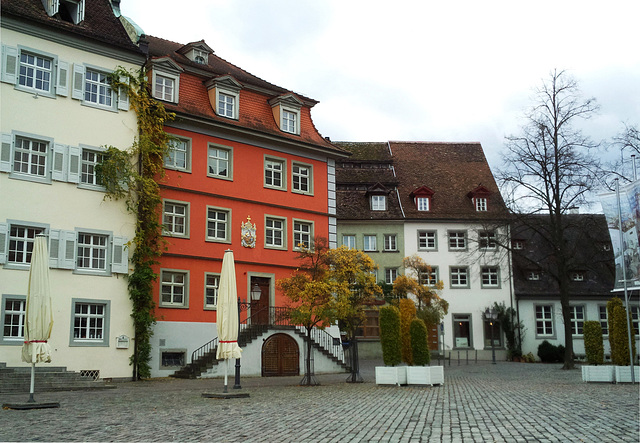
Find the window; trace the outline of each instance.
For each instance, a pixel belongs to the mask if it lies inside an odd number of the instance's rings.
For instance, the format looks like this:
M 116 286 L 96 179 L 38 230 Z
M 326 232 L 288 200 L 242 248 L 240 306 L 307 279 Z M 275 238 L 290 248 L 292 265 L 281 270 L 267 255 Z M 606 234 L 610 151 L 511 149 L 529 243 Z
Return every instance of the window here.
M 24 329 L 26 310 L 26 297 L 17 295 L 3 295 L 0 321 L 2 322 L 2 327 L 3 333 L 0 339 L 0 344 L 5 345 L 9 344 L 22 345 L 24 340 Z
M 297 193 L 310 194 L 312 193 L 312 167 L 308 165 L 305 165 L 297 163 L 292 163 L 292 191 Z
M 481 249 L 495 249 L 497 245 L 496 240 L 496 236 L 495 232 L 490 232 L 484 231 L 479 233 L 479 245 Z
M 608 334 L 608 316 L 607 309 L 606 305 L 600 305 L 598 306 L 599 314 L 599 319 L 602 331 L 603 336 L 607 336 Z
M 160 100 L 172 102 L 174 101 L 175 80 L 171 78 L 158 74 L 155 77 L 155 86 L 154 97 Z
M 476 197 L 475 199 L 475 203 L 476 211 L 482 212 L 487 211 L 487 198 L 483 197 Z
M 274 118 L 281 131 L 293 134 L 300 134 L 300 109 L 302 108 L 303 102 L 294 95 L 290 93 L 285 94 L 274 98 L 268 101 L 271 106 Z
M 264 165 L 264 183 L 265 187 L 283 190 L 286 189 L 285 173 L 286 167 L 286 162 L 283 160 L 271 158 L 265 158 Z
M 207 209 L 207 240 L 211 241 L 226 242 L 230 242 L 231 235 L 230 234 L 230 221 L 231 217 L 230 210 L 221 208 L 209 207 Z
M 53 74 L 54 64 L 53 59 L 25 51 L 21 51 L 20 56 L 18 80 L 18 85 L 23 88 L 32 90 L 35 92 L 40 92 L 51 93 L 53 89 Z
M 438 275 L 438 266 L 433 266 L 435 267 L 431 267 L 431 272 L 427 273 L 421 273 L 420 277 L 421 281 L 421 284 L 428 286 L 436 286 L 438 283 L 439 278 Z
M 583 330 L 585 318 L 584 306 L 570 306 L 571 318 L 571 327 L 573 335 L 583 335 Z
M 90 103 L 107 107 L 112 107 L 113 96 L 111 87 L 108 80 L 108 74 L 87 68 L 85 72 L 84 101 Z
M 70 346 L 109 346 L 109 319 L 110 301 L 72 299 L 72 320 L 71 325 L 72 333 L 70 341 Z
M 469 287 L 468 271 L 468 267 L 452 267 L 450 270 L 450 284 L 452 288 L 465 288 Z
M 517 250 L 523 250 L 524 248 L 524 241 L 522 240 L 513 240 L 512 243 L 512 249 Z
M 396 245 L 397 235 L 395 234 L 384 234 L 384 250 L 387 251 L 397 251 L 397 243 Z
M 554 335 L 553 327 L 552 306 L 550 305 L 539 305 L 535 307 L 536 333 L 536 335 L 542 337 L 549 337 Z
M 393 284 L 398 275 L 398 273 L 397 268 L 385 268 L 385 283 L 388 284 Z
M 631 316 L 632 327 L 633 327 L 636 336 L 640 335 L 640 328 L 639 330 L 640 322 L 640 307 L 636 306 L 630 306 Z
M 342 245 L 350 249 L 356 249 L 356 236 L 354 235 L 343 235 L 342 239 L 343 239 Z
M 217 302 L 219 283 L 220 278 L 219 274 L 205 273 L 205 302 L 204 306 L 206 310 L 207 308 L 211 309 L 217 307 Z
M 236 97 L 232 95 L 220 92 L 218 94 L 218 115 L 225 117 L 231 118 L 235 118 L 236 114 L 235 112 L 236 102 Z
M 428 197 L 417 197 L 416 199 L 416 203 L 418 211 L 429 211 L 430 207 L 430 202 Z
M 91 187 L 103 187 L 103 182 L 101 178 L 97 173 L 96 167 L 102 163 L 104 159 L 104 153 L 86 149 L 82 149 L 81 161 L 80 182 L 82 184 Z
M 213 177 L 231 179 L 232 177 L 232 150 L 230 149 L 212 145 L 209 145 L 208 162 L 208 175 Z
M 379 311 L 372 309 L 368 309 L 364 311 L 365 316 L 365 320 L 362 326 L 356 330 L 356 336 L 359 338 L 379 338 L 380 334 L 379 321 Z
M 449 250 L 465 250 L 467 246 L 466 235 L 466 231 L 453 231 L 449 233 Z
M 464 314 L 452 314 L 453 328 L 454 348 L 472 348 L 471 323 L 471 316 Z
M 186 351 L 182 350 L 161 350 L 161 369 L 180 369 L 185 365 L 185 361 Z
M 364 235 L 364 251 L 377 251 L 376 235 Z
M 491 266 L 481 267 L 482 287 L 485 288 L 499 288 L 499 272 L 498 267 Z
M 20 136 L 16 136 L 13 160 L 13 173 L 29 176 L 39 179 L 49 179 L 48 171 L 49 143 L 45 141 L 28 138 Z
M 189 140 L 180 138 L 180 139 L 171 140 L 169 143 L 169 149 L 165 158 L 164 164 L 165 168 L 170 169 L 187 172 L 191 171 L 191 141 Z
M 540 273 L 537 271 L 529 271 L 527 274 L 527 280 L 532 281 L 539 281 L 540 279 Z
M 272 217 L 266 217 L 265 222 L 265 247 L 270 248 L 275 248 L 282 249 L 286 247 L 285 238 L 286 232 L 285 228 L 286 220 L 284 219 Z
M 484 342 L 485 348 L 501 348 L 503 347 L 501 326 L 499 321 L 484 318 Z
M 188 308 L 188 271 L 161 270 L 160 285 L 160 307 L 181 308 Z
M 372 195 L 371 198 L 371 210 L 376 211 L 382 211 L 386 210 L 386 196 L 384 195 Z
M 294 249 L 311 249 L 312 247 L 313 228 L 312 223 L 308 222 L 298 221 L 294 220 L 293 225 Z
M 585 280 L 585 276 L 584 272 L 578 271 L 576 272 L 572 272 L 571 275 L 571 280 L 577 282 L 581 282 Z
M 189 204 L 185 203 L 165 200 L 163 206 L 163 229 L 165 235 L 177 237 L 188 237 L 189 233 L 188 230 Z
M 282 130 L 290 133 L 297 134 L 298 132 L 297 127 L 298 129 L 298 113 L 290 110 L 282 110 Z
M 9 236 L 8 263 L 22 265 L 27 265 L 31 262 L 31 258 L 35 239 L 38 234 L 44 233 L 45 229 L 41 227 L 24 226 L 11 224 L 9 231 Z
M 437 250 L 437 242 L 436 231 L 418 231 L 418 250 Z
M 108 236 L 88 233 L 78 233 L 77 258 L 77 270 L 107 271 L 107 254 Z

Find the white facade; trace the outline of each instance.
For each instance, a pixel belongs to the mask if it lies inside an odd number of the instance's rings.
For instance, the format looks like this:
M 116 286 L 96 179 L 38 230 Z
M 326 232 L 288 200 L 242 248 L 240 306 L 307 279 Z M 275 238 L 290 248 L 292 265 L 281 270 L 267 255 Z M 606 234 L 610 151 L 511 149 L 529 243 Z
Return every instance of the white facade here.
M 135 216 L 127 212 L 124 202 L 107 201 L 102 187 L 95 184 L 95 167 L 105 146 L 130 147 L 137 134 L 136 116 L 125 99 L 109 89 L 103 77 L 120 66 L 129 69 L 138 69 L 144 61 L 143 55 L 95 43 L 87 39 L 65 35 L 3 17 L 2 30 L 2 80 L 0 84 L 2 149 L 0 155 L 0 293 L 2 301 L 0 360 L 10 366 L 25 366 L 21 361 L 22 330 L 29 263 L 29 249 L 37 232 L 49 236 L 51 290 L 54 320 L 50 343 L 52 350 L 52 366 L 63 366 L 74 371 L 99 371 L 100 378 L 124 378 L 133 375 L 129 360 L 133 352 L 132 308 L 127 289 L 129 242 L 134 236 Z
M 417 255 L 433 268 L 439 280 L 443 281 L 444 287 L 440 294 L 449 304 L 449 311 L 443 320 L 445 340 L 441 340 L 440 350 L 443 342 L 446 355 L 452 350 L 452 358 L 457 358 L 457 351 L 461 352 L 462 358 L 475 358 L 475 350 L 479 359 L 490 359 L 492 351 L 491 344 L 491 327 L 484 319 L 484 311 L 496 302 L 511 307 L 511 282 L 508 256 L 504 250 L 492 245 L 490 237 L 486 248 L 479 238 L 479 232 L 492 232 L 478 223 L 418 221 L 407 221 L 404 226 L 405 256 Z M 504 359 L 506 355 L 504 338 L 496 324 L 494 331 L 494 342 L 497 359 Z M 504 232 L 498 231 L 495 235 L 504 236 Z

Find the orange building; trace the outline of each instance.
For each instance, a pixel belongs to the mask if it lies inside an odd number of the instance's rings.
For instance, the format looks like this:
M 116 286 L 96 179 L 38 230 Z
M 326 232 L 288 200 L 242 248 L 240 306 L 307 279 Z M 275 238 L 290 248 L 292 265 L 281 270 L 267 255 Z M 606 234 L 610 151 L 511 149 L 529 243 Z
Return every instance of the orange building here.
M 149 52 L 147 67 L 152 95 L 178 116 L 165 129 L 177 138 L 165 162 L 166 176 L 160 183 L 163 202 L 162 215 L 168 247 L 157 268 L 158 280 L 155 288 L 158 321 L 153 335 L 152 376 L 165 376 L 191 361 L 191 352 L 218 335 L 215 330 L 217 287 L 224 251 L 230 249 L 234 251 L 239 299 L 246 300 L 259 289 L 261 297 L 251 303 L 247 313 L 255 321 L 267 321 L 274 308 L 285 306 L 285 302 L 274 286 L 277 280 L 289 276 L 298 267 L 297 252 L 301 245 L 310 246 L 315 236 L 327 237 L 332 247 L 336 244 L 335 191 L 335 159 L 348 156 L 346 152 L 321 136 L 313 124 L 310 112 L 316 101 L 271 84 L 219 58 L 203 40 L 184 45 L 148 36 Z M 260 372 L 262 368 L 252 368 L 243 364 L 243 373 Z

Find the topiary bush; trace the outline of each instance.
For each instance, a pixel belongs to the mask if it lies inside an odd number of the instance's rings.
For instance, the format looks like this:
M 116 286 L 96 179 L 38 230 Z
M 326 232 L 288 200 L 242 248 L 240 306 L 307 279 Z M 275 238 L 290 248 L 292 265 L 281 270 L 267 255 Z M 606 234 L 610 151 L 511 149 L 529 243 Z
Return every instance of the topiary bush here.
M 393 306 L 385 306 L 380 309 L 379 317 L 380 337 L 384 364 L 387 366 L 394 366 L 398 364 L 402 361 L 401 353 L 400 332 L 400 313 L 399 309 Z
M 430 352 L 428 346 L 428 338 L 427 327 L 423 320 L 415 318 L 410 325 L 411 349 L 412 347 L 413 364 L 419 366 L 424 366 L 430 363 Z
M 613 306 L 610 326 L 609 335 L 612 351 L 611 356 L 612 364 L 622 366 L 630 365 L 630 359 L 628 333 L 627 322 L 627 313 L 621 301 Z M 632 340 L 632 350 L 634 361 L 636 356 L 635 340 Z
M 564 360 L 564 346 L 560 345 L 556 346 L 552 344 L 545 339 L 538 347 L 538 356 L 542 362 L 546 363 L 550 363 L 561 362 Z
M 614 322 L 614 315 L 613 311 L 616 306 L 623 307 L 623 304 L 621 299 L 617 297 L 612 297 L 607 303 L 607 308 L 608 336 L 610 347 L 611 356 L 611 360 L 612 364 L 616 364 L 614 359 L 617 355 L 615 347 L 616 344 L 614 339 L 615 335 L 616 324 Z
M 587 363 L 593 365 L 599 365 L 604 363 L 604 348 L 602 330 L 600 323 L 597 321 L 585 321 L 583 330 L 584 338 L 584 343 Z
M 406 362 L 409 365 L 413 365 L 412 345 L 411 342 L 410 327 L 411 323 L 416 317 L 416 307 L 413 300 L 404 298 L 399 300 L 400 322 L 401 350 L 402 361 Z

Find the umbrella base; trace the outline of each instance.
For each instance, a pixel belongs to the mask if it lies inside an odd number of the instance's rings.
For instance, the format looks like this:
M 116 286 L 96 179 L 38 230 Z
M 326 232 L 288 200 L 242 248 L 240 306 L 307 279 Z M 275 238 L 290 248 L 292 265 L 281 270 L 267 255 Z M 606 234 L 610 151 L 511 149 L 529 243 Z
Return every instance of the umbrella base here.
M 28 402 L 26 403 L 7 403 L 2 405 L 3 410 L 4 409 L 25 410 L 32 409 L 58 408 L 59 408 L 61 403 L 53 402 L 42 403 L 34 402 Z
M 219 394 L 203 393 L 202 396 L 204 398 L 230 399 L 235 398 L 248 398 L 251 396 L 247 393 L 223 393 Z

